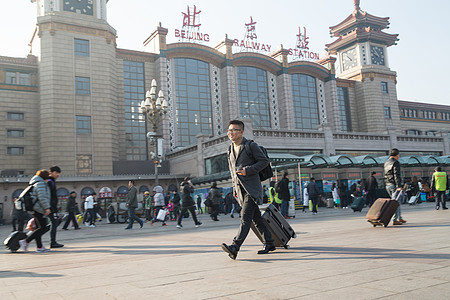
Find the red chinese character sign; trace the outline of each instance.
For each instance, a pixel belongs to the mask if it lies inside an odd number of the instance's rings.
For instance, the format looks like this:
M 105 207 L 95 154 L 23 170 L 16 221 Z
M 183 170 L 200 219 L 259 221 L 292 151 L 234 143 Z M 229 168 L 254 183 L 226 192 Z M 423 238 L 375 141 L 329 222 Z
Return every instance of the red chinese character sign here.
M 187 6 L 186 12 L 182 12 L 182 29 L 175 29 L 175 37 L 184 42 L 209 42 L 210 38 L 209 34 L 200 32 L 201 25 L 200 20 L 200 13 L 203 11 L 199 10 L 195 5 L 193 7 Z
M 310 51 L 309 46 L 309 36 L 307 36 L 307 31 L 306 27 L 301 28 L 299 26 L 298 30 L 295 48 L 290 48 L 289 51 L 289 55 L 293 55 L 293 60 L 318 60 L 320 56 L 319 53 L 314 52 Z
M 256 26 L 257 22 L 250 16 L 250 22 L 246 23 L 245 22 L 246 32 L 243 40 L 235 39 L 233 46 L 237 47 L 238 51 L 242 52 L 246 51 L 257 52 L 261 51 L 262 52 L 271 52 L 271 45 L 257 42 Z

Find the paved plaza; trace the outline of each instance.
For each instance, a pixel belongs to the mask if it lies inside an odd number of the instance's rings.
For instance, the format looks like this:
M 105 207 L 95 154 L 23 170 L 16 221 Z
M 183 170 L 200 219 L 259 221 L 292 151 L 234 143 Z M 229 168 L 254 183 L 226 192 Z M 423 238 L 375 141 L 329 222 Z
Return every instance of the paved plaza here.
M 0 251 L 0 281 L 1 299 L 218 299 L 450 299 L 450 211 L 435 210 L 432 202 L 413 206 L 403 206 L 403 216 L 409 222 L 405 225 L 373 228 L 365 219 L 366 208 L 362 213 L 354 213 L 350 210 L 321 208 L 318 215 L 305 214 L 297 210 L 297 218 L 289 220 L 298 236 L 290 242 L 291 249 L 278 249 L 269 255 L 256 255 L 257 250 L 262 249 L 259 241 L 251 232 L 234 262 L 220 248 L 222 242 L 229 243 L 238 230 L 239 219 L 221 215 L 220 222 L 214 222 L 206 215 L 201 215 L 202 227 L 196 229 L 191 218 L 184 220 L 182 230 L 177 229 L 172 221 L 167 227 L 144 225 L 143 230 L 136 224 L 132 231 L 124 231 L 125 224 L 100 224 L 95 228 L 87 228 L 83 226 L 81 230 L 58 231 L 58 241 L 66 245 L 63 249 L 55 249 L 48 253 L 9 253 L 4 249 Z M 0 226 L 1 240 L 10 232 L 11 226 Z M 44 238 L 48 247 L 48 232 Z M 29 250 L 35 251 L 34 241 Z

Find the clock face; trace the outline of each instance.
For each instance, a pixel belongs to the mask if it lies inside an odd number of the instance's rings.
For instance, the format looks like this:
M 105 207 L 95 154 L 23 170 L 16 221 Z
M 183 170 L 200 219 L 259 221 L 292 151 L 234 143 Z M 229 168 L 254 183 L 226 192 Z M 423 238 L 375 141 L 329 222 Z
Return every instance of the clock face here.
M 357 56 L 356 47 L 353 48 L 348 50 L 342 53 L 342 63 L 343 71 L 345 71 L 351 68 L 356 67 L 358 62 L 357 60 Z
M 63 0 L 63 7 L 64 11 L 68 11 L 83 14 L 89 15 L 93 15 L 93 0 Z
M 372 64 L 383 65 L 385 65 L 384 50 L 382 47 L 376 46 L 372 46 L 372 44 L 370 48 L 371 50 L 371 58 Z

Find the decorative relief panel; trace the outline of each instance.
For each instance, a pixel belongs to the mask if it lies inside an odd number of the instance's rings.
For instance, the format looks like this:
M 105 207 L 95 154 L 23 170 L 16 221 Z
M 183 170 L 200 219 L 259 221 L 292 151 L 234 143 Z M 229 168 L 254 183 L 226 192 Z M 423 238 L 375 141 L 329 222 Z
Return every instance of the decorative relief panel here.
M 167 58 L 166 62 L 167 78 L 168 96 L 167 94 L 168 100 L 169 108 L 169 123 L 170 145 L 170 149 L 172 150 L 176 147 L 175 136 L 175 121 L 174 117 L 175 113 L 174 109 L 175 109 L 174 103 L 173 84 L 172 69 L 171 64 L 172 60 Z
M 223 133 L 222 112 L 221 90 L 220 85 L 220 72 L 219 68 L 214 65 L 212 65 L 212 92 L 214 104 L 214 119 L 215 129 L 216 135 L 220 135 Z
M 324 82 L 320 80 L 317 80 L 318 93 L 319 101 L 319 108 L 321 119 L 320 121 L 322 125 L 327 123 L 326 109 L 324 91 Z
M 276 80 L 276 76 L 274 74 L 267 72 L 269 73 L 270 89 L 271 101 L 272 119 L 271 121 L 273 130 L 274 129 L 280 129 L 279 122 L 278 101 L 277 96 Z

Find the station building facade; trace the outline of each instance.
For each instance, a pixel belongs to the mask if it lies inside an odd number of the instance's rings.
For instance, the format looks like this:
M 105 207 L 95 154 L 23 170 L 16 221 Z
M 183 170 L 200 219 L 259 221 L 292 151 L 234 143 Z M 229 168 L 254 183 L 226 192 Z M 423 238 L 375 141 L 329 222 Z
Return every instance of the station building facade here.
M 41 168 L 57 165 L 64 170 L 59 184 L 67 190 L 99 189 L 105 187 L 117 194 L 119 187 L 125 186 L 128 178 L 142 180 L 142 192 L 154 184 L 154 162 L 149 158 L 150 146 L 146 136 L 148 125 L 138 108 L 154 77 L 169 103 L 169 114 L 159 125 L 158 134 L 164 138 L 163 162 L 159 170 L 162 186 L 176 189 L 180 179 L 186 175 L 204 179 L 227 170 L 225 153 L 229 143 L 226 132 L 229 119 L 243 119 L 246 124 L 245 135 L 266 147 L 272 157 L 286 157 L 287 163 L 312 154 L 333 157 L 341 155 L 356 157 L 367 155 L 383 157 L 395 146 L 405 155 L 442 157 L 450 155 L 450 106 L 421 103 L 399 100 L 396 93 L 397 73 L 389 67 L 389 47 L 396 45 L 397 35 L 384 32 L 388 25 L 388 18 L 377 17 L 361 10 L 358 1 L 354 1 L 354 11 L 338 25 L 329 28 L 335 40 L 326 47 L 328 54 L 316 61 L 291 61 L 289 50 L 280 48 L 268 54 L 249 52 L 233 52 L 234 40 L 226 37 L 214 47 L 191 42 L 167 43 L 168 29 L 159 25 L 144 42 L 145 52 L 116 48 L 116 31 L 106 20 L 107 1 L 35 0 L 38 9 L 37 26 L 32 40 L 33 50 L 40 54 L 21 58 L 0 56 L 0 124 L 5 138 L 0 140 L 0 158 L 3 198 L 7 204 L 28 177 Z

